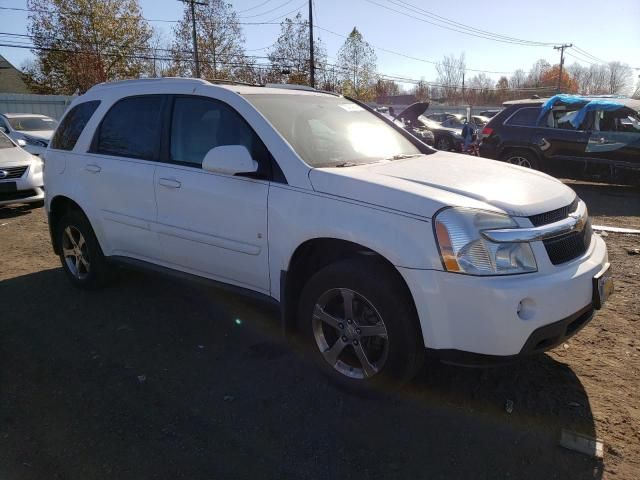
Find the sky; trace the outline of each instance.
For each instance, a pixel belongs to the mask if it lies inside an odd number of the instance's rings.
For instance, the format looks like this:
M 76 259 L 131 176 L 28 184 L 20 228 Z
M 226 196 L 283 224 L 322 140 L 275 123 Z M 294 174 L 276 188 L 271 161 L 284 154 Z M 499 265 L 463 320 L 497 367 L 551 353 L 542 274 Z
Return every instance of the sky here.
M 314 21 L 318 28 L 317 33 L 326 47 L 330 62 L 334 61 L 338 50 L 351 30 L 356 27 L 376 50 L 378 71 L 386 75 L 434 81 L 437 74 L 433 63 L 441 60 L 444 55 L 465 53 L 467 69 L 509 73 L 520 68 L 527 71 L 535 61 L 542 58 L 553 64 L 559 63 L 559 52 L 550 45 L 528 46 L 493 41 L 445 29 L 421 20 L 434 21 L 409 11 L 401 6 L 410 4 L 452 21 L 506 36 L 544 43 L 572 43 L 584 52 L 606 61 L 618 60 L 635 68 L 635 80 L 640 73 L 640 0 L 589 0 L 571 1 L 553 0 L 519 1 L 497 0 L 484 1 L 476 0 L 436 1 L 413 0 L 315 0 Z M 291 18 L 299 10 L 306 19 L 309 2 L 302 0 L 229 0 L 240 16 L 248 55 L 262 55 L 278 36 L 279 25 L 251 25 L 255 22 L 281 21 L 288 13 Z M 144 17 L 151 19 L 175 20 L 181 17 L 186 5 L 177 0 L 140 0 Z M 0 10 L 0 33 L 27 33 L 27 12 Z M 33 55 L 28 50 L 0 46 L 0 54 L 19 67 Z M 579 63 L 590 66 L 584 54 L 574 49 L 567 49 L 566 65 L 582 59 Z M 0 0 L 0 7 L 26 8 L 26 0 Z M 170 38 L 173 23 L 151 22 Z M 501 73 L 486 73 L 496 80 Z M 8 38 L 0 36 L 0 44 Z M 479 72 L 469 71 L 469 76 Z

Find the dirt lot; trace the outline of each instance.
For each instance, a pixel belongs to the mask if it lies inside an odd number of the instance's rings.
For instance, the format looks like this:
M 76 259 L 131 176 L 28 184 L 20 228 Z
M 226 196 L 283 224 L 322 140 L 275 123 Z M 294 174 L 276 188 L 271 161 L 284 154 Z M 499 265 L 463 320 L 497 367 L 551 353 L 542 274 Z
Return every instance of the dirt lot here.
M 552 352 L 521 364 L 488 370 L 455 368 L 430 363 L 411 387 L 390 398 L 362 399 L 334 389 L 300 355 L 281 340 L 276 313 L 228 294 L 149 275 L 125 271 L 117 284 L 100 292 L 82 293 L 71 288 L 50 248 L 43 209 L 0 209 L 0 479 L 120 479 L 329 478 L 530 479 L 640 478 L 640 255 L 630 255 L 627 250 L 640 247 L 640 236 L 613 234 L 606 236 L 618 289 L 605 308 L 581 333 Z M 640 189 L 572 183 L 595 217 L 592 223 L 640 228 Z M 605 447 L 603 462 L 558 447 L 560 429 L 567 428 L 603 439 Z M 514 402 L 511 415 L 504 410 L 507 400 Z

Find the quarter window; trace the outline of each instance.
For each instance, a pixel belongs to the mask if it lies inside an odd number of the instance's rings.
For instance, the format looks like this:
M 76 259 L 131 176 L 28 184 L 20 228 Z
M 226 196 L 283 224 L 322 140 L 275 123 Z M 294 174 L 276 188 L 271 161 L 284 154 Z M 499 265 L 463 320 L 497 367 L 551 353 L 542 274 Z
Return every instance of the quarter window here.
M 507 120 L 506 124 L 514 126 L 535 126 L 538 117 L 541 109 L 538 107 L 529 107 L 527 108 L 523 108 L 519 110 L 515 113 Z
M 243 145 L 248 149 L 252 156 L 259 164 L 261 170 L 266 167 L 268 155 L 265 146 L 240 115 L 230 107 L 218 101 L 201 97 L 176 97 L 173 109 L 170 148 L 170 161 L 189 164 L 196 166 L 201 166 L 206 153 L 211 149 L 218 146 L 233 145 Z
M 72 150 L 86 125 L 101 102 L 96 100 L 82 103 L 73 107 L 64 118 L 56 130 L 51 142 L 51 148 L 62 150 Z
M 131 97 L 120 100 L 111 108 L 102 121 L 99 130 L 95 149 L 96 153 L 149 160 L 157 160 L 159 156 L 162 124 L 162 115 L 165 99 L 165 95 L 145 95 L 147 96 Z

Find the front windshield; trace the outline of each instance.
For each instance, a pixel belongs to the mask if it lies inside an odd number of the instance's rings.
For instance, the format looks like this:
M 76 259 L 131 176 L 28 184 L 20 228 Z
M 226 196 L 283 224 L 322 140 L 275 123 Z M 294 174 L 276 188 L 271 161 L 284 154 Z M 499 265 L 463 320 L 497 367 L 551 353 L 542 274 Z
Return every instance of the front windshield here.
M 344 98 L 321 94 L 316 95 L 286 94 L 252 94 L 244 97 L 262 113 L 308 165 L 318 167 L 346 166 L 369 163 L 404 155 L 417 155 L 421 153 L 409 140 L 376 116 L 358 105 Z
M 7 118 L 7 120 L 13 129 L 17 131 L 38 131 L 55 130 L 58 124 L 55 120 L 47 117 L 16 117 L 12 118 Z
M 5 135 L 2 133 L 0 133 L 0 149 L 10 148 L 14 148 L 15 146 L 11 140 Z

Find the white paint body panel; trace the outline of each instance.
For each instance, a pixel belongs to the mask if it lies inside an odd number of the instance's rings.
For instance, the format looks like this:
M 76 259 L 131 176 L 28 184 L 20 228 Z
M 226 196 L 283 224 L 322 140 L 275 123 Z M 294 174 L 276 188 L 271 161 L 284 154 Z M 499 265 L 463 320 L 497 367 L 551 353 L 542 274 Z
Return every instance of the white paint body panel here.
M 558 266 L 552 265 L 541 242 L 531 244 L 539 267 L 536 273 L 499 277 L 474 277 L 444 272 L 434 236 L 431 218 L 442 207 L 459 206 L 509 213 L 523 227 L 532 225 L 526 217 L 569 205 L 576 194 L 562 183 L 546 175 L 499 162 L 443 152 L 402 160 L 355 167 L 314 169 L 309 167 L 243 95 L 266 93 L 302 96 L 321 93 L 232 86 L 215 86 L 199 80 L 166 79 L 124 82 L 94 88 L 71 104 L 97 99 L 102 101 L 71 152 L 47 150 L 47 209 L 55 196 L 64 195 L 81 205 L 91 222 L 106 255 L 124 255 L 254 290 L 280 300 L 280 273 L 287 270 L 296 249 L 307 241 L 319 238 L 343 239 L 369 248 L 389 260 L 404 278 L 416 304 L 426 347 L 452 349 L 495 355 L 511 355 L 520 351 L 527 337 L 537 328 L 569 316 L 590 303 L 592 278 L 608 260 L 604 241 L 595 235 L 589 250 L 581 257 Z M 286 177 L 286 184 L 235 177 L 183 166 L 86 154 L 97 125 L 113 103 L 124 96 L 158 93 L 200 95 L 226 102 L 242 115 L 266 145 Z M 535 312 L 524 322 L 515 313 L 521 299 L 532 298 Z M 99 163 L 102 171 L 93 174 L 84 170 L 88 163 Z M 180 188 L 168 188 L 160 179 L 178 182 Z

